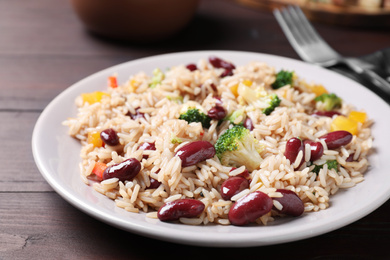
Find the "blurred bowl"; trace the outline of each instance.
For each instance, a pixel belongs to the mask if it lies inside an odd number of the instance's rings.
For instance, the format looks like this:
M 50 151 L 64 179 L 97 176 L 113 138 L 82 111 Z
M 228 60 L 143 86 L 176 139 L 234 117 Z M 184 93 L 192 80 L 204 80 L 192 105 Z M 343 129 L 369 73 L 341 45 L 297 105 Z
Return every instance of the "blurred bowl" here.
M 169 37 L 183 29 L 192 19 L 198 7 L 199 0 L 70 0 L 73 8 L 77 15 L 86 27 L 91 31 L 100 35 L 115 39 L 128 40 L 139 42 L 147 42 L 159 40 Z

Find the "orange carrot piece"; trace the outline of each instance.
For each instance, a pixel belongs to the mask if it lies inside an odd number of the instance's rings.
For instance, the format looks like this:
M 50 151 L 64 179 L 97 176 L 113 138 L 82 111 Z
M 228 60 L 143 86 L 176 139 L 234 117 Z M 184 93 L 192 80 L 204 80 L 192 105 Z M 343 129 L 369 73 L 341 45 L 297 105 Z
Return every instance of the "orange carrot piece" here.
M 104 171 L 107 167 L 108 166 L 104 163 L 100 162 L 96 162 L 94 167 L 92 171 L 92 173 L 94 173 L 99 179 L 103 179 L 103 173 Z
M 109 77 L 108 78 L 109 86 L 112 88 L 117 88 L 118 86 L 117 82 L 117 78 L 115 76 L 111 76 Z

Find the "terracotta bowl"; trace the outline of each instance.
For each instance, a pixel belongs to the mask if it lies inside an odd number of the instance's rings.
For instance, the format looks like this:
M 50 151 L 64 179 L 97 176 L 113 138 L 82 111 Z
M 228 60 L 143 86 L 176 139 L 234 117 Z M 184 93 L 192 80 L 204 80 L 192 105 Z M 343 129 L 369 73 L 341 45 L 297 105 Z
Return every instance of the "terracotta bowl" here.
M 145 42 L 159 40 L 166 38 L 176 33 L 182 29 L 190 22 L 194 15 L 198 6 L 199 0 L 71 0 L 71 3 L 77 15 L 86 27 L 91 31 L 97 34 L 111 38 L 141 42 Z

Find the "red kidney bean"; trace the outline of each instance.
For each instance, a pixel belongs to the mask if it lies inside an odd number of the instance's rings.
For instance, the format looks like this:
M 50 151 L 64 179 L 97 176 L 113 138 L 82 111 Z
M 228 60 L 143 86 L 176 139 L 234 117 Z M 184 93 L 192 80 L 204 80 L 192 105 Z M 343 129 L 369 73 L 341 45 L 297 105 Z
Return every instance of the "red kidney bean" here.
M 304 204 L 297 194 L 294 192 L 290 190 L 282 189 L 277 189 L 277 193 L 278 192 L 282 193 L 283 197 L 277 198 L 273 198 L 273 200 L 275 200 L 279 202 L 283 207 L 280 211 L 275 207 L 273 207 L 273 209 L 282 214 L 284 214 L 292 216 L 299 216 L 303 214 L 304 210 Z
M 221 105 L 223 104 L 222 100 L 220 96 L 213 96 L 214 99 L 216 99 L 216 105 L 222 106 Z
M 208 111 L 208 116 L 213 119 L 217 120 L 221 120 L 225 118 L 227 113 L 226 112 L 226 111 L 222 106 L 216 105 Z
M 186 67 L 188 70 L 193 71 L 197 70 L 197 68 L 196 64 L 188 64 Z
M 243 172 L 235 176 L 239 176 L 245 178 L 249 180 L 250 178 L 249 172 L 246 168 Z M 231 172 L 236 169 L 238 168 L 232 167 L 232 168 L 229 172 Z
M 215 56 L 210 56 L 209 58 L 209 62 L 211 63 L 213 67 L 218 68 L 223 68 L 227 70 L 231 70 L 235 69 L 235 65 L 234 65 L 231 63 L 223 60 Z
M 228 218 L 231 224 L 241 226 L 253 222 L 258 218 L 266 214 L 271 210 L 273 206 L 273 202 L 271 198 L 266 194 L 260 191 L 255 191 L 243 197 L 234 203 L 230 209 L 228 214 Z
M 350 154 L 346 160 L 346 162 L 353 162 L 354 161 L 353 156 L 354 158 L 354 153 L 353 153 L 351 154 Z
M 175 155 L 179 157 L 182 161 L 182 167 L 185 167 L 193 165 L 211 158 L 214 157 L 214 156 L 216 152 L 214 146 L 210 143 L 206 141 L 194 141 L 182 147 L 177 151 Z
M 286 149 L 284 154 L 286 157 L 290 162 L 290 164 L 294 164 L 299 152 L 302 151 L 304 154 L 304 145 L 301 139 L 296 137 L 293 137 L 288 140 L 286 144 Z M 303 156 L 300 164 L 299 165 L 296 169 L 300 167 L 304 161 L 304 156 Z
M 312 114 L 313 115 L 318 116 L 333 117 L 335 115 L 340 115 L 342 114 L 336 111 L 317 111 Z
M 154 189 L 158 188 L 161 184 L 162 183 L 157 180 L 153 178 L 150 178 L 150 185 L 146 188 L 150 189 Z
M 141 144 L 138 149 L 145 150 L 156 150 L 155 144 L 153 143 L 145 142 Z M 146 159 L 148 158 L 148 155 L 143 155 L 143 158 Z
M 309 144 L 311 149 L 311 152 L 310 161 L 315 161 L 319 159 L 323 154 L 323 144 L 322 146 L 321 142 L 318 142 L 310 140 L 304 140 L 304 145 Z
M 233 74 L 233 70 L 227 69 L 223 70 L 225 71 L 220 75 L 220 78 L 223 78 L 228 76 L 232 76 Z
M 248 117 L 244 120 L 243 125 L 244 127 L 251 131 L 254 129 L 253 121 Z
M 115 146 L 119 144 L 119 138 L 116 131 L 113 129 L 111 127 L 100 132 L 100 136 L 103 142 L 108 145 L 111 146 Z
M 146 150 L 156 150 L 155 144 L 153 143 L 147 142 L 142 143 L 139 147 L 139 149 Z
M 141 169 L 141 165 L 139 161 L 134 158 L 130 158 L 118 164 L 116 164 L 106 168 L 103 173 L 103 180 L 104 180 L 116 177 L 117 178 L 121 181 L 131 180 L 139 173 Z
M 341 147 L 350 143 L 353 137 L 353 135 L 347 131 L 342 130 L 336 131 L 328 133 L 318 138 L 324 140 L 327 145 L 328 149 L 336 149 Z
M 243 177 L 237 176 L 232 176 L 227 179 L 222 183 L 220 191 L 221 195 L 224 200 L 230 200 L 233 196 L 237 194 L 243 190 L 248 188 L 249 186 L 249 181 Z
M 140 107 L 139 107 L 135 109 L 135 114 L 130 113 L 130 111 L 125 115 L 130 116 L 130 118 L 134 120 L 138 118 L 145 118 L 144 113 L 139 112 Z
M 202 213 L 205 207 L 204 203 L 199 200 L 193 199 L 180 199 L 165 203 L 159 210 L 157 216 L 162 221 L 173 221 L 177 220 L 182 217 L 191 218 L 196 217 Z
M 211 83 L 210 86 L 214 92 L 218 92 L 217 86 L 213 83 Z

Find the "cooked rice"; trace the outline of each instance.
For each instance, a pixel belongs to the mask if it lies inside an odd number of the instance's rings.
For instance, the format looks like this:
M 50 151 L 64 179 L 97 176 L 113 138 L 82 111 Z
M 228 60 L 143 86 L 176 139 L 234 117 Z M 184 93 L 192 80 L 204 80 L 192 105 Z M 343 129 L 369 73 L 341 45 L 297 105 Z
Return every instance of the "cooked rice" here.
M 156 211 L 166 202 L 184 198 L 192 198 L 200 200 L 206 205 L 204 212 L 197 218 L 181 218 L 180 222 L 193 225 L 213 223 L 229 225 L 228 212 L 234 201 L 251 192 L 259 190 L 274 198 L 282 195 L 275 191 L 280 188 L 292 190 L 303 200 L 306 212 L 327 209 L 331 203 L 330 196 L 335 194 L 339 189 L 350 188 L 364 180 L 363 174 L 368 168 L 369 164 L 366 158 L 372 147 L 371 120 L 367 120 L 359 126 L 359 131 L 350 144 L 336 150 L 329 150 L 324 142 L 317 138 L 329 132 L 332 119 L 328 117 L 316 117 L 309 115 L 316 109 L 314 100 L 315 94 L 308 91 L 308 84 L 299 78 L 295 78 L 294 87 L 286 86 L 276 90 L 269 88 L 275 79 L 275 70 L 262 62 L 253 62 L 236 68 L 234 75 L 223 78 L 218 77 L 223 70 L 213 68 L 206 59 L 197 62 L 198 70 L 191 72 L 182 65 L 170 68 L 165 74 L 165 78 L 156 88 L 148 88 L 152 77 L 142 72 L 132 76 L 126 83 L 115 88 L 108 88 L 107 95 L 99 102 L 93 104 L 83 103 L 82 98 L 77 98 L 78 113 L 76 118 L 70 118 L 63 123 L 69 127 L 69 134 L 82 142 L 80 167 L 82 180 L 91 186 L 97 191 L 114 200 L 117 206 L 131 212 L 147 212 L 146 217 L 157 218 Z M 232 167 L 221 165 L 217 156 L 192 166 L 182 168 L 180 158 L 174 155 L 178 149 L 189 142 L 200 140 L 208 141 L 214 144 L 220 135 L 230 127 L 227 121 L 219 125 L 217 121 L 212 119 L 210 129 L 203 129 L 200 123 L 188 123 L 178 118 L 184 107 L 194 106 L 206 113 L 218 102 L 213 96 L 219 95 L 228 114 L 242 107 L 229 88 L 245 80 L 249 80 L 269 91 L 274 91 L 283 101 L 268 117 L 259 110 L 246 110 L 247 116 L 252 120 L 254 127 L 252 133 L 265 147 L 260 168 L 250 173 L 251 180 L 249 188 L 235 195 L 230 202 L 223 200 L 219 192 L 222 182 L 231 176 L 237 175 L 246 170 L 244 166 L 231 171 Z M 336 160 L 340 165 L 338 172 L 325 166 L 316 174 L 311 171 L 315 166 L 305 163 L 296 171 L 302 157 L 306 162 L 310 161 L 310 147 L 306 146 L 304 152 L 300 152 L 295 162 L 289 162 L 283 154 L 287 140 L 298 135 L 300 138 L 321 141 L 324 147 L 324 155 L 314 164 L 323 164 L 328 160 Z M 110 166 L 132 157 L 138 159 L 142 166 L 140 173 L 131 181 L 122 182 L 115 178 L 99 182 L 92 172 L 96 162 L 102 162 Z M 88 132 L 105 130 L 112 127 L 118 133 L 120 145 L 113 147 L 95 147 L 87 142 Z M 260 224 L 266 224 L 278 214 L 273 211 L 256 220 Z M 156 150 L 138 150 L 143 142 L 155 143 Z M 340 113 L 346 114 L 355 109 L 352 105 L 343 103 Z M 131 119 L 126 113 L 136 113 L 137 108 L 144 114 L 144 118 Z M 158 180 L 161 184 L 157 189 L 148 189 L 151 178 Z M 171 143 L 172 137 L 181 138 L 182 144 Z M 281 209 L 282 205 L 274 200 L 275 207 Z M 353 154 L 353 162 L 347 162 L 347 158 Z

